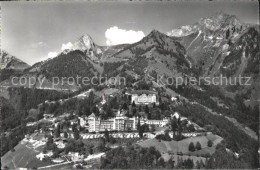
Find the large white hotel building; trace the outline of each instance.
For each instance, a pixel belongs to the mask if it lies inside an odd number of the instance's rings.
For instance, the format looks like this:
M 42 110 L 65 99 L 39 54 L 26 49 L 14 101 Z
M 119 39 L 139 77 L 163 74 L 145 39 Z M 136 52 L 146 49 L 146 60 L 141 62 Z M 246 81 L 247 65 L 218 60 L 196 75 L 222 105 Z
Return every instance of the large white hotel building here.
M 120 111 L 119 110 L 116 116 L 116 117 L 105 120 L 101 120 L 100 117 L 95 116 L 95 114 L 93 113 L 87 118 L 89 130 L 89 132 L 94 132 L 105 131 L 106 128 L 109 131 L 113 131 L 117 130 L 118 131 L 122 131 L 130 129 L 133 130 L 137 130 L 138 119 L 139 119 L 138 117 L 129 118 L 120 113 Z M 140 124 L 141 125 L 146 124 L 151 125 L 155 125 L 163 127 L 164 126 L 168 123 L 169 119 L 157 120 L 149 120 L 145 118 L 140 118 Z

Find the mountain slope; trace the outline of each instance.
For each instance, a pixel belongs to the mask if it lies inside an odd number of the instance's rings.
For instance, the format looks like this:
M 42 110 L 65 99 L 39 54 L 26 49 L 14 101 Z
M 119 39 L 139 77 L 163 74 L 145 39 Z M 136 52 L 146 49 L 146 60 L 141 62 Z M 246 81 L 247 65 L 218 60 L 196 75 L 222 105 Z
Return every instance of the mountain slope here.
M 8 69 L 21 70 L 25 69 L 31 66 L 28 65 L 28 64 L 11 55 L 4 51 L 1 51 L 0 54 L 0 70 L 4 69 Z
M 144 77 L 157 74 L 160 75 L 170 76 L 177 75 L 185 70 L 189 69 L 190 65 L 186 57 L 186 52 L 184 47 L 177 41 L 173 38 L 166 35 L 155 30 L 154 30 L 141 40 L 139 42 L 126 46 L 120 51 L 108 58 L 111 60 L 115 59 L 123 61 L 123 65 L 119 66 L 117 71 L 122 70 L 126 70 L 128 74 L 133 75 L 138 75 Z
M 210 17 L 203 18 L 198 22 L 193 25 L 182 27 L 169 33 L 184 46 L 187 52 L 187 58 L 191 61 L 192 69 L 188 71 L 195 73 L 196 72 L 198 77 L 203 78 L 210 78 L 207 80 L 211 81 L 210 87 L 219 89 L 215 95 L 216 91 L 213 91 L 212 94 L 206 94 L 212 97 L 217 97 L 217 100 L 221 99 L 225 101 L 230 100 L 232 109 L 226 111 L 230 114 L 233 108 L 238 114 L 236 115 L 238 120 L 256 131 L 256 126 L 254 109 L 259 103 L 259 93 L 260 89 L 259 84 L 260 80 L 259 73 L 260 64 L 259 41 L 259 26 L 250 24 L 243 23 L 234 16 L 220 13 Z M 201 93 L 209 88 L 201 85 L 202 89 Z M 198 100 L 198 101 L 208 104 L 212 101 L 206 101 Z M 239 77 L 245 77 L 240 83 Z M 187 93 L 187 97 L 191 97 L 193 96 Z M 229 100 L 225 100 L 227 96 Z M 249 81 L 245 84 L 248 79 Z M 218 101 L 216 101 L 218 106 Z
M 216 15 L 209 17 L 202 18 L 200 21 L 190 26 L 185 26 L 171 31 L 167 35 L 171 35 L 183 45 L 187 52 L 187 56 L 193 68 L 197 69 L 200 76 L 205 76 L 213 77 L 221 74 L 230 77 L 253 74 L 253 78 L 259 73 L 259 66 L 259 28 L 256 26 L 243 23 L 233 15 L 230 15 L 221 13 L 217 13 Z
M 12 76 L 21 74 L 23 70 L 30 67 L 28 64 L 11 55 L 4 51 L 1 51 L 0 56 L 0 82 L 4 80 L 8 79 Z

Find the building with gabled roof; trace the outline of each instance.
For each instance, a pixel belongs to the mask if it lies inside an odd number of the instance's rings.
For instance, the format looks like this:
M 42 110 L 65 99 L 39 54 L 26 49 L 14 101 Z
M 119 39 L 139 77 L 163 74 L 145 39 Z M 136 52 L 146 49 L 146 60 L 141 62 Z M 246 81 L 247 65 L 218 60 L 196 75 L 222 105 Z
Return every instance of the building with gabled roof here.
M 158 100 L 157 102 L 158 94 L 156 91 L 144 90 L 132 90 L 134 91 L 127 92 L 125 93 L 131 95 L 131 101 L 132 103 L 135 102 L 135 104 L 145 104 L 145 105 L 154 103 L 159 104 Z

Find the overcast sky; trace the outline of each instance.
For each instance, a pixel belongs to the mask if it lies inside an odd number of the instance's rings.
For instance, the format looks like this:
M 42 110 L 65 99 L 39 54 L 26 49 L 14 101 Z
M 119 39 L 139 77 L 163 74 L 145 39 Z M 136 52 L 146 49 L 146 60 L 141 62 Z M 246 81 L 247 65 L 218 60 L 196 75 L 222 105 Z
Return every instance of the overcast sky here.
M 121 43 L 129 43 L 134 42 L 146 35 L 153 29 L 159 30 L 161 32 L 165 33 L 170 31 L 174 28 L 184 25 L 189 25 L 197 22 L 200 18 L 213 15 L 217 12 L 221 11 L 228 14 L 235 14 L 241 21 L 249 23 L 258 23 L 258 1 L 193 1 L 147 2 L 143 1 L 137 2 L 87 2 L 56 2 L 1 2 L 2 8 L 1 14 L 2 20 L 2 45 L 2 49 L 30 64 L 52 57 L 58 53 L 63 49 L 69 48 L 79 37 L 85 33 L 89 34 L 97 45 L 111 45 Z

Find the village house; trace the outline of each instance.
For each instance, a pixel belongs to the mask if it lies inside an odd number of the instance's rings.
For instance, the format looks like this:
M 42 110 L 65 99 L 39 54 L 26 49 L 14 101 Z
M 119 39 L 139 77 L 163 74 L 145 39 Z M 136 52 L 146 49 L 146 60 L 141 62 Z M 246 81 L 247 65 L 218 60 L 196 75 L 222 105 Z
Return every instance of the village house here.
M 87 117 L 83 116 L 85 117 L 78 117 L 80 126 L 83 127 L 87 127 Z
M 49 151 L 45 153 L 42 152 L 37 155 L 36 154 L 36 158 L 42 161 L 44 158 L 50 157 L 54 154 L 53 153 L 52 151 Z
M 57 159 L 53 159 L 52 162 L 56 163 L 60 163 L 64 162 L 64 160 L 60 158 L 55 158 Z
M 52 114 L 43 114 L 44 119 L 49 119 L 54 117 L 54 115 Z
M 65 142 L 64 144 L 63 140 L 58 140 L 54 142 L 56 144 L 57 148 L 61 149 L 65 148 Z
M 82 154 L 77 153 L 79 152 L 69 152 L 68 155 L 71 159 L 73 162 L 78 162 L 83 161 L 84 157 L 84 155 Z
M 131 101 L 132 103 L 135 102 L 135 104 L 139 105 L 140 104 L 144 104 L 144 105 L 156 103 L 158 106 L 159 102 L 157 101 L 158 95 L 158 93 L 154 91 L 146 90 L 136 90 L 128 92 L 127 92 L 124 94 L 131 95 Z

